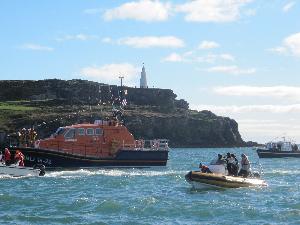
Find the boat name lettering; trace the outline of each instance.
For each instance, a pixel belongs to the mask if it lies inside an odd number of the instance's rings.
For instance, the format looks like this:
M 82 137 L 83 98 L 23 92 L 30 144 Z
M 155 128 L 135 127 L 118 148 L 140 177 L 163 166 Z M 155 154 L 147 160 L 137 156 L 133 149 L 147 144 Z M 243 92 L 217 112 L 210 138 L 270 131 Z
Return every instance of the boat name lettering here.
M 44 158 L 40 158 L 31 156 L 26 156 L 25 159 L 25 161 L 27 161 L 41 163 L 47 165 L 51 165 L 52 163 L 51 159 Z

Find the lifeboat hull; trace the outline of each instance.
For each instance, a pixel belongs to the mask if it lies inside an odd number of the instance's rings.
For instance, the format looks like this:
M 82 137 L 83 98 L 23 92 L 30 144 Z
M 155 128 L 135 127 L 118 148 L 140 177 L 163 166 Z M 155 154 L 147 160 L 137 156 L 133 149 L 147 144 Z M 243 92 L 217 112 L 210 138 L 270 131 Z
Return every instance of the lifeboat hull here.
M 300 151 L 292 152 L 294 151 L 274 151 L 262 149 L 257 149 L 257 153 L 260 159 L 261 158 L 276 158 L 293 157 L 300 157 Z
M 208 173 L 203 173 L 199 171 L 190 171 L 185 177 L 187 182 L 191 184 L 195 189 L 198 189 L 211 187 L 224 188 L 233 188 L 248 187 L 252 187 L 267 186 L 266 182 L 264 180 L 257 178 L 247 178 L 239 177 L 225 176 L 220 174 Z
M 168 151 L 164 150 L 160 151 L 155 151 L 151 150 L 147 151 L 143 150 L 138 151 L 136 150 L 121 150 L 117 152 L 115 156 L 104 158 L 91 157 L 87 156 L 70 154 L 63 152 L 46 149 L 29 148 L 12 148 L 10 149 L 13 155 L 16 150 L 20 150 L 24 154 L 25 158 L 25 165 L 29 167 L 38 164 L 43 164 L 47 169 L 64 168 L 81 168 L 104 167 L 145 167 L 162 166 L 166 166 L 168 158 Z

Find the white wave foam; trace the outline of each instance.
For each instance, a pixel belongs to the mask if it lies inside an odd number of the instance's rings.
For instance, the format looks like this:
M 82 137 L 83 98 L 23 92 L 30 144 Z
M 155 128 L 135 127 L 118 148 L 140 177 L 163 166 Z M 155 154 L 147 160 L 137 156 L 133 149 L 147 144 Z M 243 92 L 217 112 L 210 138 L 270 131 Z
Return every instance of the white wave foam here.
M 30 177 L 29 176 L 15 177 L 17 176 L 6 175 L 2 174 L 1 176 L 0 174 L 0 179 L 18 179 L 26 177 Z
M 187 172 L 185 171 L 176 171 L 172 170 L 166 171 L 144 170 L 140 169 L 141 170 L 129 169 L 100 169 L 96 170 L 92 169 L 91 170 L 85 169 L 79 169 L 81 170 L 63 171 L 59 171 L 47 172 L 45 176 L 48 177 L 73 177 L 92 176 L 96 175 L 109 176 L 117 177 L 126 176 L 146 176 L 150 177 L 157 176 L 179 175 L 183 175 Z
M 278 169 L 274 169 L 270 171 L 264 171 L 264 174 L 272 174 L 287 175 L 296 175 L 300 174 L 300 170 L 286 170 Z

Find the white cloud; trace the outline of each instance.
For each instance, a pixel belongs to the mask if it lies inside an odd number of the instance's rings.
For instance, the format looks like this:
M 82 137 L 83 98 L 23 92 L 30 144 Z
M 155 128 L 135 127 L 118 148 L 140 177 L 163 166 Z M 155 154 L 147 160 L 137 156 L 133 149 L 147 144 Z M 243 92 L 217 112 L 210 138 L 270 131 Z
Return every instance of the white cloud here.
M 214 63 L 218 60 L 229 61 L 235 61 L 235 59 L 232 55 L 227 53 L 222 53 L 224 54 L 208 54 L 204 56 L 197 57 L 197 62 Z M 209 68 L 213 70 L 218 70 L 218 68 L 221 69 L 218 67 L 212 67 L 215 69 Z
M 235 21 L 239 19 L 241 14 L 241 8 L 248 3 L 249 3 L 253 0 L 198 0 L 190 1 L 186 3 L 177 6 L 175 11 L 186 13 L 185 19 L 186 21 L 201 22 L 230 22 Z
M 255 16 L 256 14 L 256 10 L 254 9 L 249 9 L 245 11 L 245 15 L 250 16 Z
M 161 60 L 164 62 L 182 62 L 186 60 L 180 55 L 176 53 L 171 53 L 171 54 L 167 56 L 163 59 Z
M 132 19 L 136 20 L 149 22 L 156 21 L 164 21 L 168 19 L 170 13 L 171 5 L 168 3 L 164 3 L 157 0 L 139 0 L 141 1 L 132 2 L 128 2 L 123 4 L 118 7 L 111 9 L 107 10 L 104 14 L 104 20 L 125 19 Z
M 201 42 L 198 48 L 201 49 L 211 49 L 220 47 L 221 46 L 217 43 L 213 41 L 207 41 L 205 40 Z
M 41 51 L 53 51 L 54 49 L 54 48 L 47 46 L 45 46 L 37 44 L 27 43 L 29 44 L 25 44 L 21 46 L 20 47 L 20 48 L 26 50 Z
M 234 55 L 233 57 L 231 54 L 226 53 L 224 54 L 220 54 L 219 57 L 224 60 L 233 61 L 235 61 Z
M 58 38 L 56 38 L 56 41 L 67 41 L 74 40 L 85 41 L 93 39 L 97 39 L 98 37 L 95 35 L 78 34 L 77 34 L 73 35 L 66 35 L 62 37 Z
M 238 123 L 239 127 L 239 131 L 242 136 L 244 140 L 249 140 L 262 142 L 266 142 L 272 140 L 277 137 L 287 136 L 292 137 L 300 142 L 300 123 L 298 117 L 300 110 L 300 104 L 284 105 L 273 105 L 268 105 L 190 105 L 191 108 L 197 110 L 209 110 L 218 115 L 228 116 L 235 119 Z
M 295 34 L 288 36 L 290 37 L 285 38 L 283 43 L 290 52 L 294 55 L 300 57 L 300 32 Z
M 256 69 L 254 68 L 245 69 L 241 69 L 235 65 L 231 66 L 219 66 L 211 67 L 206 69 L 207 72 L 216 73 L 221 73 L 237 75 L 246 74 L 252 74 L 256 72 Z
M 300 104 L 294 104 L 290 105 L 244 105 L 240 106 L 234 105 L 223 106 L 211 105 L 191 105 L 191 108 L 197 110 L 209 110 L 217 114 L 220 114 L 224 115 L 234 113 L 259 113 L 259 112 L 276 114 L 281 113 L 300 113 Z
M 104 43 L 113 43 L 113 40 L 109 37 L 105 37 L 104 39 L 103 37 L 101 41 Z
M 280 46 L 273 48 L 269 49 L 270 51 L 281 54 L 286 53 L 288 53 L 297 57 L 300 57 L 300 32 L 291 35 L 285 38 L 282 43 L 282 46 Z
M 282 7 L 283 12 L 285 12 L 285 13 L 289 11 L 294 7 L 296 3 L 293 1 L 291 2 L 290 2 L 284 5 L 283 9 Z
M 180 54 L 176 53 L 172 53 L 161 60 L 164 62 L 181 62 L 200 63 L 214 63 L 221 60 L 224 61 L 235 61 L 235 59 L 233 55 L 227 53 L 217 54 L 209 54 L 201 56 L 198 56 L 196 52 L 194 51 L 190 51 Z
M 133 80 L 137 79 L 139 71 L 139 68 L 136 67 L 131 64 L 127 63 L 122 63 L 120 64 L 108 64 L 100 66 L 92 66 L 86 67 L 81 69 L 80 74 L 83 76 L 91 78 L 101 82 L 115 82 L 119 81 L 119 77 L 120 75 L 124 76 L 124 81 L 125 85 L 131 84 Z
M 137 48 L 145 48 L 156 47 L 173 48 L 177 48 L 184 47 L 184 41 L 176 37 L 172 36 L 160 36 L 162 37 L 154 36 L 146 36 L 144 37 L 128 37 L 120 39 L 118 42 L 121 45 L 126 45 L 131 46 Z
M 233 96 L 238 96 L 257 97 L 268 97 L 285 98 L 292 99 L 300 101 L 300 87 L 292 86 L 263 86 L 259 87 L 255 86 L 244 86 L 240 85 L 242 86 L 235 86 L 217 87 L 213 88 L 213 91 L 218 94 L 222 95 Z
M 300 143 L 300 124 L 299 120 L 291 119 L 283 119 L 279 116 L 284 117 L 284 114 L 278 114 L 276 119 L 271 120 L 263 119 L 238 119 L 237 121 L 239 125 L 239 130 L 243 137 L 248 140 L 252 140 L 259 141 L 264 143 L 273 140 L 282 140 L 282 137 L 285 137 L 294 141 L 298 140 L 297 144 Z
M 277 47 L 276 47 L 268 49 L 270 52 L 278 53 L 279 54 L 283 54 L 287 53 L 287 49 L 285 47 L 279 46 Z

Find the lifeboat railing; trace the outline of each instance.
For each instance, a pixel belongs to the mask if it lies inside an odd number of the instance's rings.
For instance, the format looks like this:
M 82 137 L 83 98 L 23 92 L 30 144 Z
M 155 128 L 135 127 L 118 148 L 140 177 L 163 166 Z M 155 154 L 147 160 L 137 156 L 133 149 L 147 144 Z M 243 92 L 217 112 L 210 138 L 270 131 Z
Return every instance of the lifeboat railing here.
M 106 149 L 102 144 L 95 146 L 95 144 L 80 144 L 76 142 L 70 142 L 68 143 L 64 142 L 62 147 L 59 141 L 55 142 L 52 142 L 51 145 L 47 145 L 45 149 L 55 152 L 62 152 L 67 154 L 74 155 L 89 157 L 109 157 L 113 154 L 110 152 L 104 150 Z M 141 140 L 136 140 L 135 143 L 131 144 L 126 144 L 123 142 L 120 147 L 122 150 L 151 151 L 167 151 L 169 150 L 168 141 L 167 139 L 163 139 L 145 140 L 139 139 Z
M 166 139 L 156 139 L 150 140 L 138 139 L 140 140 L 136 140 L 134 144 L 124 144 L 123 142 L 122 149 L 127 150 L 137 150 L 142 151 L 140 150 L 149 151 L 168 151 L 169 149 L 168 140 Z

